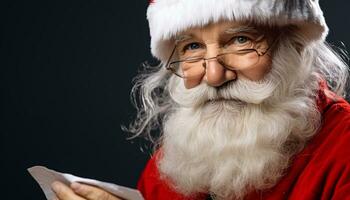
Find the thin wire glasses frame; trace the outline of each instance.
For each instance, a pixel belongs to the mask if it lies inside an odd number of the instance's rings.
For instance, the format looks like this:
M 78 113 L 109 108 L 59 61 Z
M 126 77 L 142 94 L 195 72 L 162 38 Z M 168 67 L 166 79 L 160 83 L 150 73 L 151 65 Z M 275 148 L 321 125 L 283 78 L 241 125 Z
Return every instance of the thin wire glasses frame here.
M 170 71 L 177 76 L 181 78 L 188 78 L 176 72 L 178 70 L 170 66 L 172 65 L 185 62 L 193 63 L 201 61 L 203 61 L 203 65 L 202 65 L 205 69 L 206 65 L 206 61 L 208 61 L 216 59 L 225 69 L 233 71 L 235 67 L 231 67 L 226 64 L 219 59 L 217 58 L 223 57 L 223 56 L 232 54 L 237 55 L 243 55 L 254 52 L 258 55 L 256 63 L 260 58 L 260 57 L 265 55 L 275 44 L 277 40 L 276 38 L 276 40 L 272 42 L 272 43 L 265 51 L 261 52 L 259 52 L 256 48 L 252 48 L 242 49 L 230 52 L 223 53 L 219 54 L 216 56 L 208 58 L 200 57 L 194 57 L 190 58 L 171 62 L 171 60 L 176 50 L 177 46 L 176 44 L 175 47 L 174 47 L 166 63 L 166 69 Z

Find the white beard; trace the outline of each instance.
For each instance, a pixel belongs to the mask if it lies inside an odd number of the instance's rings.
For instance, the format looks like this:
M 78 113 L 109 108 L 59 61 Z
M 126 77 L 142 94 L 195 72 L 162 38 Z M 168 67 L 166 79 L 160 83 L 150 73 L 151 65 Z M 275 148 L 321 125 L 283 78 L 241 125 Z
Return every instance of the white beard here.
M 288 85 L 279 82 L 276 74 L 282 74 L 277 70 L 284 66 L 273 66 L 277 71 L 272 70 L 263 81 L 258 83 L 241 79 L 230 83 L 219 89 L 208 86 L 204 83 L 190 90 L 185 89 L 180 79 L 174 78 L 170 80 L 169 88 L 172 98 L 178 105 L 164 123 L 164 133 L 161 143 L 161 155 L 158 160 L 158 164 L 161 174 L 170 181 L 174 189 L 185 195 L 189 195 L 200 192 L 210 193 L 219 199 L 239 199 L 244 197 L 249 191 L 269 188 L 276 184 L 288 165 L 291 156 L 300 150 L 308 139 L 315 133 L 318 126 L 319 114 L 314 103 L 314 99 L 310 96 L 306 96 L 311 92 L 304 88 L 304 92 L 295 92 L 299 86 L 293 82 L 294 90 L 286 89 Z M 298 76 L 297 69 L 291 69 L 296 71 L 285 73 L 292 76 Z M 300 76 L 303 80 L 308 80 L 303 71 Z

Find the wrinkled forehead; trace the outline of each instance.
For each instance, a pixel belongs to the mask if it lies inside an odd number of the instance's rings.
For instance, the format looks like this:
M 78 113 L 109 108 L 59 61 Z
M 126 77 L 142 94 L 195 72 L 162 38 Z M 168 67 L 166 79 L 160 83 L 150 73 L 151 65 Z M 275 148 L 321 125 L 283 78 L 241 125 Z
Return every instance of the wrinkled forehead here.
M 185 40 L 191 39 L 194 38 L 199 38 L 204 34 L 214 35 L 218 37 L 222 36 L 235 34 L 238 33 L 246 33 L 253 34 L 258 36 L 263 35 L 265 35 L 268 28 L 269 27 L 265 27 L 257 26 L 252 23 L 247 22 L 225 21 L 219 21 L 221 22 L 212 23 L 202 26 L 191 27 L 177 34 L 173 37 L 173 40 L 176 44 Z

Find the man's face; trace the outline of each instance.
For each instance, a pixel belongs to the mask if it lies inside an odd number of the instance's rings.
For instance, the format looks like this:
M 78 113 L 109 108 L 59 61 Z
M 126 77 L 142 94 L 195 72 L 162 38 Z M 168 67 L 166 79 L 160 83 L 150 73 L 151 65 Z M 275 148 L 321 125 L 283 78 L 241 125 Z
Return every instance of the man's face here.
M 221 54 L 230 53 L 226 57 L 230 58 L 234 63 L 234 65 L 231 69 L 224 66 L 226 64 L 217 59 L 210 59 L 205 61 L 205 67 L 202 62 L 198 67 L 191 67 L 195 64 L 180 63 L 180 67 L 184 74 L 192 77 L 183 79 L 187 89 L 194 88 L 204 81 L 211 86 L 217 87 L 229 81 L 241 78 L 245 78 L 254 81 L 261 80 L 269 69 L 271 65 L 271 61 L 270 52 L 264 53 L 270 48 L 266 38 L 262 32 L 250 26 L 235 22 L 221 21 L 221 22 L 210 24 L 204 27 L 192 28 L 178 36 L 176 49 L 177 57 L 180 60 L 196 57 L 209 58 L 213 58 Z M 256 52 L 252 51 L 244 55 L 236 50 L 240 49 L 255 49 Z M 231 52 L 236 53 L 236 57 L 230 55 Z M 253 61 L 255 63 L 248 65 L 245 63 Z M 243 60 L 239 58 L 243 56 Z
M 280 30 L 266 31 L 262 28 L 257 29 L 237 23 L 229 22 L 220 22 L 200 28 L 193 28 L 183 33 L 177 37 L 177 55 L 174 59 L 184 60 L 195 57 L 201 58 L 203 66 L 187 62 L 180 62 L 179 66 L 183 73 L 184 77 L 196 77 L 182 79 L 177 76 L 170 77 L 167 87 L 171 104 L 171 112 L 167 113 L 162 129 L 164 132 L 160 142 L 162 154 L 158 164 L 161 173 L 170 179 L 178 190 L 185 194 L 190 194 L 194 192 L 211 192 L 224 199 L 243 196 L 249 188 L 262 189 L 274 185 L 287 166 L 290 156 L 306 141 L 306 137 L 315 131 L 317 125 L 311 116 L 318 116 L 315 107 L 313 97 L 308 95 L 313 88 L 300 88 L 300 84 L 294 83 L 305 78 L 305 65 L 303 56 L 294 45 L 296 41 L 286 35 L 279 34 L 277 43 L 273 45 L 270 38 L 274 38 Z M 237 43 L 237 49 L 255 48 L 258 53 L 263 52 L 255 64 L 248 67 L 243 61 L 249 62 L 256 54 L 252 53 L 241 55 L 245 58 L 234 64 L 235 59 L 217 59 L 218 55 L 223 55 L 227 46 Z M 276 46 L 272 56 L 269 50 Z M 300 105 L 304 109 L 294 109 Z M 198 77 L 192 74 L 201 74 Z

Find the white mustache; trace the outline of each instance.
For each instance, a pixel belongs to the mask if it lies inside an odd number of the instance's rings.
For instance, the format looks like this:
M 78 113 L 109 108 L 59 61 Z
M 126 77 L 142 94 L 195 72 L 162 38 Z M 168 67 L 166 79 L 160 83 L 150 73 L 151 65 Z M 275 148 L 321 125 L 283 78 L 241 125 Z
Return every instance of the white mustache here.
M 195 88 L 187 89 L 185 88 L 183 83 L 179 82 L 172 85 L 176 88 L 171 89 L 171 96 L 174 101 L 181 106 L 186 107 L 197 107 L 202 105 L 210 101 L 226 100 L 231 101 L 240 101 L 246 103 L 259 104 L 271 96 L 278 86 L 278 82 L 276 81 L 268 74 L 264 80 L 258 81 L 252 81 L 247 79 L 241 78 L 230 82 L 218 88 L 212 87 L 203 82 Z

